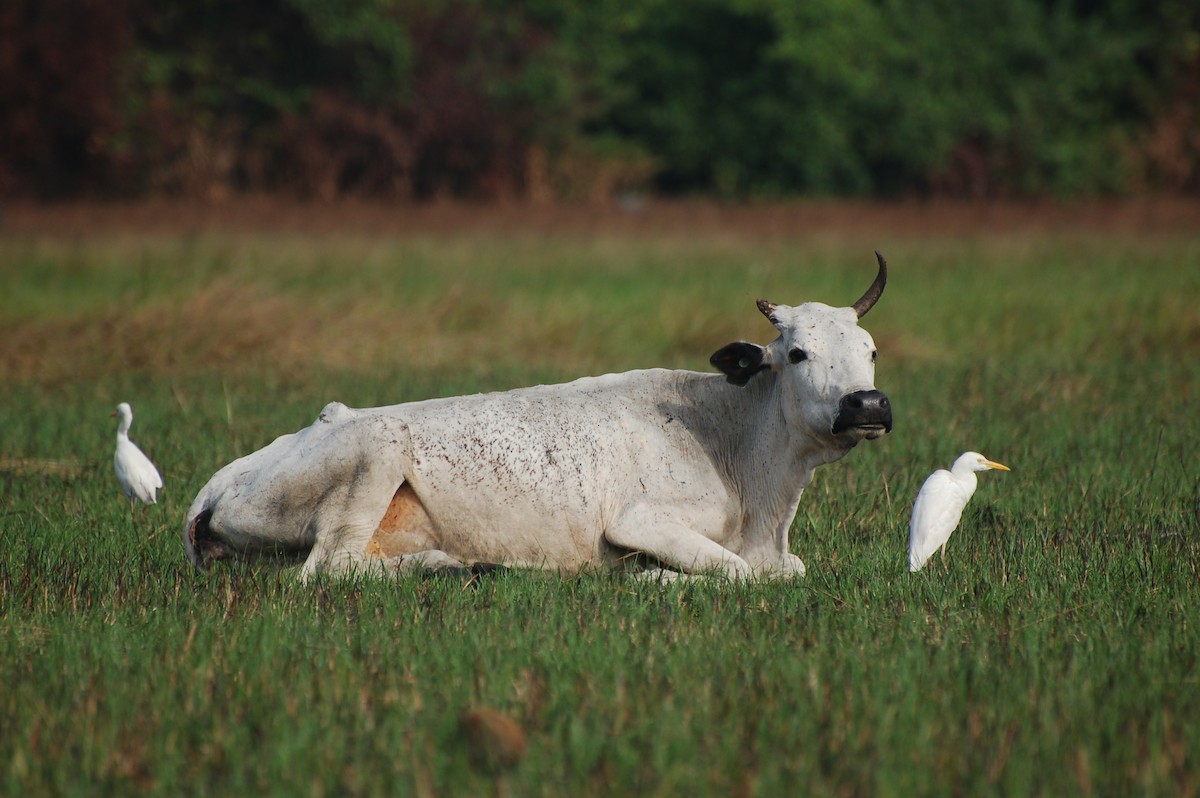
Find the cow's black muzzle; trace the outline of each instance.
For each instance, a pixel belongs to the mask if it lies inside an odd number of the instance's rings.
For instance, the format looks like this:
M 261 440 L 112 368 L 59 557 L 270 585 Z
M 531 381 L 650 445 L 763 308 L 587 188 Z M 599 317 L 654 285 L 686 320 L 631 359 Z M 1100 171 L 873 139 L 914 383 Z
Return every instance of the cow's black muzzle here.
M 839 403 L 838 411 L 832 427 L 832 433 L 837 434 L 850 430 L 858 430 L 864 432 L 867 438 L 876 438 L 892 430 L 893 422 L 890 402 L 885 394 L 877 390 L 863 390 L 844 395 Z

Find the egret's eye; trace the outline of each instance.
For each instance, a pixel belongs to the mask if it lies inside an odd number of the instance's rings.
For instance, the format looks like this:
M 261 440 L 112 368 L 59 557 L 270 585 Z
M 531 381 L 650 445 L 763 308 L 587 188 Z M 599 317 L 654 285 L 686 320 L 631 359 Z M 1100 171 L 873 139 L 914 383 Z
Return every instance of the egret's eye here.
M 877 359 L 877 350 L 873 350 L 871 353 L 871 359 L 874 363 Z
M 802 349 L 798 348 L 794 348 L 790 350 L 788 357 L 791 363 L 795 364 L 808 359 L 808 353 Z

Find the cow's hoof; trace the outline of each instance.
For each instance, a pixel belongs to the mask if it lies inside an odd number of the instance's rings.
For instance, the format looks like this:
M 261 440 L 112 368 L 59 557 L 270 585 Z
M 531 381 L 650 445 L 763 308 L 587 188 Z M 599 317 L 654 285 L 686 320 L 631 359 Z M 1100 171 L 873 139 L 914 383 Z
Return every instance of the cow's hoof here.
M 762 577 L 770 579 L 787 579 L 803 577 L 806 575 L 806 566 L 800 558 L 789 553 L 784 555 L 779 561 L 766 564 L 760 569 L 759 573 Z
M 469 569 L 462 562 L 439 550 L 430 550 L 388 558 L 384 561 L 390 570 L 400 573 L 427 572 L 457 574 L 469 574 Z
M 683 581 L 687 581 L 695 577 L 691 575 L 660 567 L 646 569 L 636 573 L 636 578 L 640 581 L 661 585 L 667 585 Z
M 788 554 L 785 559 L 784 575 L 790 577 L 804 577 L 806 574 L 806 567 L 803 561 L 795 555 Z

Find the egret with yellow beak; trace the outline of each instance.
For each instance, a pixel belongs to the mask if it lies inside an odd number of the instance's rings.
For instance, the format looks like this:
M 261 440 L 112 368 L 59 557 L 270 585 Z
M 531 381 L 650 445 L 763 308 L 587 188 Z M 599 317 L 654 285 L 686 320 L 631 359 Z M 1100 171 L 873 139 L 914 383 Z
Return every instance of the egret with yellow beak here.
M 941 551 L 943 562 L 945 547 L 951 535 L 959 524 L 963 510 L 977 488 L 976 472 L 992 469 L 1010 471 L 1010 467 L 989 460 L 978 452 L 968 451 L 957 458 L 950 470 L 938 469 L 926 479 L 914 503 L 910 522 L 909 555 L 910 573 L 921 569 L 935 552 Z

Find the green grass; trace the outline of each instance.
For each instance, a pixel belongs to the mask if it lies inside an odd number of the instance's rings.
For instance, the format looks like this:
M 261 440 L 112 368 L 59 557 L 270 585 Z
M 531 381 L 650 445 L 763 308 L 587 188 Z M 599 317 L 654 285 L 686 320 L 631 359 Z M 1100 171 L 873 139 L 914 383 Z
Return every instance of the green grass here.
M 520 231 L 392 237 L 227 234 L 0 238 L 0 706 L 0 792 L 10 795 L 186 794 L 357 795 L 386 794 L 643 795 L 711 794 L 1184 795 L 1200 790 L 1200 466 L 1200 236 L 1054 232 L 863 238 L 869 234 L 759 240 L 727 233 L 529 235 Z M 211 473 L 231 459 L 309 423 L 328 400 L 370 405 L 658 365 L 704 369 L 710 352 L 733 338 L 770 338 L 752 300 L 852 302 L 871 279 L 876 245 L 892 263 L 892 283 L 865 323 L 880 346 L 877 384 L 893 398 L 896 432 L 820 472 L 801 505 L 792 539 L 810 574 L 796 584 L 649 586 L 604 573 L 563 578 L 509 571 L 470 582 L 433 578 L 298 585 L 282 569 L 232 565 L 201 576 L 186 564 L 178 534 L 187 505 Z M 942 566 L 906 573 L 907 508 L 925 475 L 970 447 L 1012 466 L 1012 474 L 987 473 Z M 159 506 L 131 521 L 111 472 L 112 406 L 125 399 L 135 406 L 132 436 L 159 464 L 167 484 Z M 472 766 L 456 724 L 460 710 L 488 704 L 518 719 L 530 736 L 528 757 L 502 781 Z

